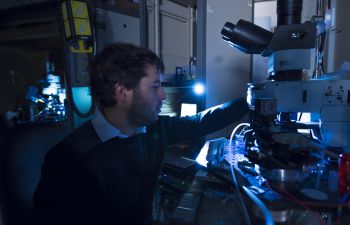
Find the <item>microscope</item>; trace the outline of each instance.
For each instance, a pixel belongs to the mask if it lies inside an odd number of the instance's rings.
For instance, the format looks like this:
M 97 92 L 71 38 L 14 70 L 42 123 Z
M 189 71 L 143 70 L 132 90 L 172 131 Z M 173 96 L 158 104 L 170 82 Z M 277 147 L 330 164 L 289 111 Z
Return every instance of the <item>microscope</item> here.
M 247 99 L 253 110 L 251 122 L 253 127 L 280 125 L 298 127 L 311 127 L 315 138 L 325 147 L 333 147 L 340 148 L 349 153 L 350 151 L 350 81 L 332 77 L 327 74 L 310 79 L 305 79 L 305 70 L 310 69 L 312 62 L 312 54 L 317 57 L 319 53 L 315 52 L 315 47 L 319 48 L 316 41 L 318 36 L 317 23 L 308 21 L 300 25 L 300 17 L 295 12 L 301 9 L 302 1 L 277 1 L 278 25 L 277 30 L 273 33 L 242 19 L 235 25 L 229 22 L 225 24 L 221 32 L 222 38 L 232 46 L 248 54 L 260 54 L 268 59 L 267 81 L 259 84 L 248 84 Z M 307 124 L 297 123 L 296 113 L 311 113 L 312 121 Z M 316 68 L 320 65 L 312 65 Z
M 238 176 L 236 183 L 241 182 L 237 186 L 245 186 L 254 187 L 256 196 L 266 205 L 275 222 L 291 224 L 292 218 L 288 214 L 295 210 L 304 213 L 314 211 L 322 224 L 333 224 L 336 220 L 340 220 L 339 212 L 349 201 L 348 195 L 337 191 L 338 181 L 338 158 L 350 152 L 350 81 L 323 73 L 323 61 L 319 59 L 324 47 L 324 34 L 320 34 L 318 21 L 309 21 L 301 23 L 302 0 L 287 1 L 277 0 L 278 25 L 274 33 L 266 30 L 248 21 L 239 20 L 237 24 L 226 22 L 221 31 L 222 38 L 231 46 L 247 54 L 260 54 L 264 57 L 268 57 L 268 68 L 266 81 L 262 83 L 248 83 L 247 100 L 251 107 L 251 113 L 249 125 L 245 125 L 246 129 L 238 133 L 240 148 L 236 146 L 237 141 L 232 142 L 233 134 L 224 156 L 233 169 L 231 173 L 233 177 Z M 254 216 L 262 218 L 261 210 L 253 205 L 252 209 Z M 312 78 L 307 78 L 305 71 L 314 67 Z M 310 114 L 309 121 L 300 121 L 301 114 Z M 299 132 L 301 129 L 310 131 L 306 134 Z M 246 151 L 241 151 L 242 142 Z M 209 166 L 213 164 L 207 157 Z M 317 58 L 312 66 L 313 57 Z

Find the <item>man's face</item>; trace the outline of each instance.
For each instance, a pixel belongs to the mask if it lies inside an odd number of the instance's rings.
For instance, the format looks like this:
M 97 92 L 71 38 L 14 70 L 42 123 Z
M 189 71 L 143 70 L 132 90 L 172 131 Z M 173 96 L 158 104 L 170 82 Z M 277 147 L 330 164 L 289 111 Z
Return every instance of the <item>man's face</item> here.
M 161 75 L 158 71 L 156 65 L 150 65 L 145 69 L 146 76 L 141 79 L 138 86 L 133 91 L 133 99 L 129 109 L 129 120 L 135 124 L 139 126 L 148 125 L 154 123 L 158 119 L 158 115 L 161 111 L 162 101 L 166 98 L 166 94 L 161 86 Z

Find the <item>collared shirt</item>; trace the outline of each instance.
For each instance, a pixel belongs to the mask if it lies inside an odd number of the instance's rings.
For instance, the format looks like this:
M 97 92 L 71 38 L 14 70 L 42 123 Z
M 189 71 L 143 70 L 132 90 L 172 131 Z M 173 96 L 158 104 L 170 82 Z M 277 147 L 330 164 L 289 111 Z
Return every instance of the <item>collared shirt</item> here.
M 110 139 L 116 137 L 122 138 L 126 138 L 130 136 L 129 135 L 123 134 L 119 129 L 115 127 L 106 120 L 104 116 L 101 112 L 97 107 L 94 114 L 93 115 L 91 121 L 94 128 L 98 136 L 102 142 L 105 142 Z M 146 127 L 144 126 L 145 127 L 140 127 L 136 130 L 136 134 L 145 133 L 146 131 Z

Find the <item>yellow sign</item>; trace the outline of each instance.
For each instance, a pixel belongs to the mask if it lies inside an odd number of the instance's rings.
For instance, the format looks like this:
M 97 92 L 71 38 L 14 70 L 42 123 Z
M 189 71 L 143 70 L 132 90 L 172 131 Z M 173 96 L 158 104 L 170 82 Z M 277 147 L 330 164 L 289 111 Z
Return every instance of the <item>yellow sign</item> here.
M 71 32 L 70 27 L 68 15 L 66 4 L 66 2 L 64 2 L 61 4 L 61 8 L 64 24 L 66 37 L 67 39 L 71 36 Z
M 79 19 L 75 18 L 74 21 L 75 31 L 77 36 L 78 35 L 91 36 L 92 34 L 89 21 L 88 19 Z
M 61 7 L 63 18 L 64 21 L 68 19 L 68 14 L 66 4 L 66 2 L 63 2 L 61 6 Z
M 89 18 L 88 11 L 87 2 L 75 1 L 71 1 L 71 5 L 73 17 L 76 18 L 80 18 L 87 19 Z
M 64 23 L 65 31 L 67 40 L 71 35 L 70 25 L 68 20 L 65 20 Z

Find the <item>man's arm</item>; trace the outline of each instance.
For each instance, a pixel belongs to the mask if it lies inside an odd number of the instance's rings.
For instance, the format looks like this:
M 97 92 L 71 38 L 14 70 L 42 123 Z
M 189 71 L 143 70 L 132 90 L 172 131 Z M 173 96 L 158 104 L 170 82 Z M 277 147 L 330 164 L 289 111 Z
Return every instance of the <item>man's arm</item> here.
M 221 105 L 216 106 L 208 109 L 193 116 L 181 117 L 169 117 L 165 118 L 164 125 L 165 125 L 164 130 L 168 136 L 168 143 L 171 144 L 182 141 L 188 139 L 195 138 L 209 134 L 225 127 L 241 119 L 249 110 L 249 108 L 245 98 L 241 98 L 229 101 Z

